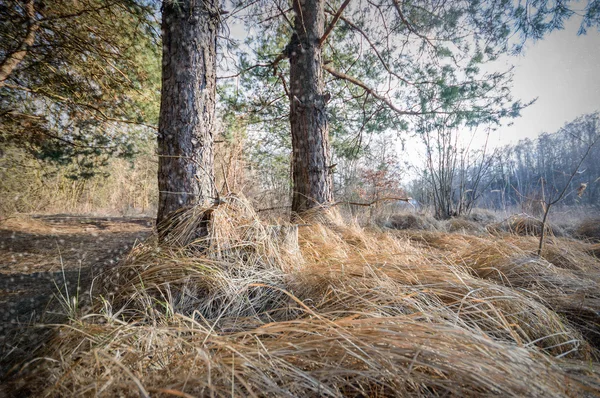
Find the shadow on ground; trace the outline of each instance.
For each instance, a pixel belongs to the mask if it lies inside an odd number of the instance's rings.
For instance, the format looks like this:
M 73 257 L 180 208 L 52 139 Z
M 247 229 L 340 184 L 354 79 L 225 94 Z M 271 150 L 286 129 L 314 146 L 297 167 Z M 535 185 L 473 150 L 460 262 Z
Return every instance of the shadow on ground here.
M 93 280 L 102 270 L 115 264 L 138 242 L 144 239 L 151 233 L 153 222 L 151 218 L 107 217 L 87 217 L 64 215 L 52 215 L 10 220 L 0 225 L 0 376 L 8 372 L 12 358 L 30 354 L 37 344 L 41 344 L 49 330 L 35 329 L 34 322 L 60 322 L 64 317 L 64 301 L 72 301 L 75 296 L 84 306 Z

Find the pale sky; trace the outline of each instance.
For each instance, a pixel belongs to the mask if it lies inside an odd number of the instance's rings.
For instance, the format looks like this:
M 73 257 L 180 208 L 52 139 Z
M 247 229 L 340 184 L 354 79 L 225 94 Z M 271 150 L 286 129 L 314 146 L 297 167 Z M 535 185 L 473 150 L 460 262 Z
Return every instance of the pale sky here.
M 489 147 L 499 147 L 527 138 L 535 139 L 542 132 L 554 133 L 568 122 L 584 114 L 600 111 L 600 32 L 596 29 L 589 29 L 586 35 L 577 36 L 580 21 L 572 17 L 565 25 L 565 29 L 551 33 L 542 40 L 527 43 L 523 53 L 519 56 L 507 57 L 498 66 L 501 71 L 506 70 L 509 65 L 514 65 L 514 81 L 512 91 L 514 99 L 520 99 L 526 102 L 537 97 L 537 101 L 521 113 L 522 117 L 512 120 L 512 126 L 502 126 L 490 134 Z M 399 151 L 401 157 L 414 167 L 420 168 L 424 166 L 425 152 L 421 139 L 415 137 L 407 140 L 404 152 Z M 461 136 L 463 144 L 472 139 L 471 148 L 483 146 L 486 136 L 483 128 L 479 128 L 473 135 L 465 131 Z M 406 176 L 410 179 L 415 176 L 418 170 L 411 168 Z
M 597 29 L 589 29 L 587 35 L 577 36 L 579 21 L 572 18 L 566 25 L 564 30 L 553 32 L 540 41 L 528 43 L 523 55 L 509 59 L 515 66 L 513 96 L 524 101 L 538 97 L 538 101 L 522 112 L 522 117 L 515 119 L 512 126 L 501 128 L 493 137 L 499 143 L 514 142 L 526 137 L 533 138 L 543 132 L 555 132 L 566 123 L 583 114 L 600 111 L 600 34 Z

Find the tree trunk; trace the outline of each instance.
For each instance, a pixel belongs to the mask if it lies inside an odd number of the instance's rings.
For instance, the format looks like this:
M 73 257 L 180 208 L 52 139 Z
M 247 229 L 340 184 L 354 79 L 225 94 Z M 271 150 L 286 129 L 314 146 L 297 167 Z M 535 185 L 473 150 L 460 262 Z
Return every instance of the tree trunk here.
M 290 119 L 292 139 L 292 177 L 293 181 L 292 212 L 298 214 L 316 206 L 325 205 L 333 201 L 328 124 L 325 111 L 326 101 L 323 94 L 322 55 L 319 42 L 324 33 L 325 18 L 324 13 L 324 0 L 294 0 L 293 4 L 295 13 L 295 31 L 288 47 L 290 66 L 290 87 L 291 91 L 290 108 Z
M 187 0 L 174 1 L 164 0 L 162 10 L 163 57 L 162 62 L 162 86 L 158 141 L 159 166 L 158 171 L 159 200 L 157 222 L 157 226 L 176 210 L 193 205 L 212 203 L 215 196 L 213 144 L 213 129 L 215 106 L 216 82 L 216 39 L 219 22 L 218 0 L 205 0 L 201 1 Z
M 25 5 L 25 9 L 28 27 L 25 36 L 17 49 L 13 52 L 6 54 L 4 59 L 0 64 L 0 87 L 4 86 L 5 83 L 12 73 L 23 60 L 27 54 L 29 48 L 34 44 L 37 31 L 39 27 L 39 23 L 35 17 L 36 12 L 33 0 L 29 0 Z

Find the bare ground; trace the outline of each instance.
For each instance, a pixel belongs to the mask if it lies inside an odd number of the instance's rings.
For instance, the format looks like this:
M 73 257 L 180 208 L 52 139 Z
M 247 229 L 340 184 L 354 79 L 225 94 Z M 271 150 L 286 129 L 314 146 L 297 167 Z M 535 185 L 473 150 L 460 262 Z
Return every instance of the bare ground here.
M 147 237 L 151 232 L 153 220 L 149 218 L 117 217 L 91 217 L 60 215 L 8 219 L 0 225 L 0 376 L 8 371 L 6 358 L 20 355 L 21 351 L 31 349 L 30 342 L 44 339 L 31 326 L 42 319 L 46 321 L 60 321 L 61 303 L 67 295 L 71 300 L 77 296 L 80 302 L 84 302 L 94 277 L 107 267 L 116 264 L 131 248 L 135 243 Z

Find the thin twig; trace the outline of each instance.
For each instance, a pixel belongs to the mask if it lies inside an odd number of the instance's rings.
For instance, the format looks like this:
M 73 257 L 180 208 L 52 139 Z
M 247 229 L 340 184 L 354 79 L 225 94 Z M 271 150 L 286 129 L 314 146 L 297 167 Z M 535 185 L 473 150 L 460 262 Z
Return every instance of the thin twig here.
M 369 202 L 363 203 L 363 202 L 341 201 L 336 202 L 330 205 L 331 207 L 336 206 L 342 204 L 354 205 L 358 206 L 369 207 L 382 201 L 402 201 L 408 203 L 412 205 L 411 200 L 413 199 L 409 197 L 408 198 L 404 197 L 385 197 Z

